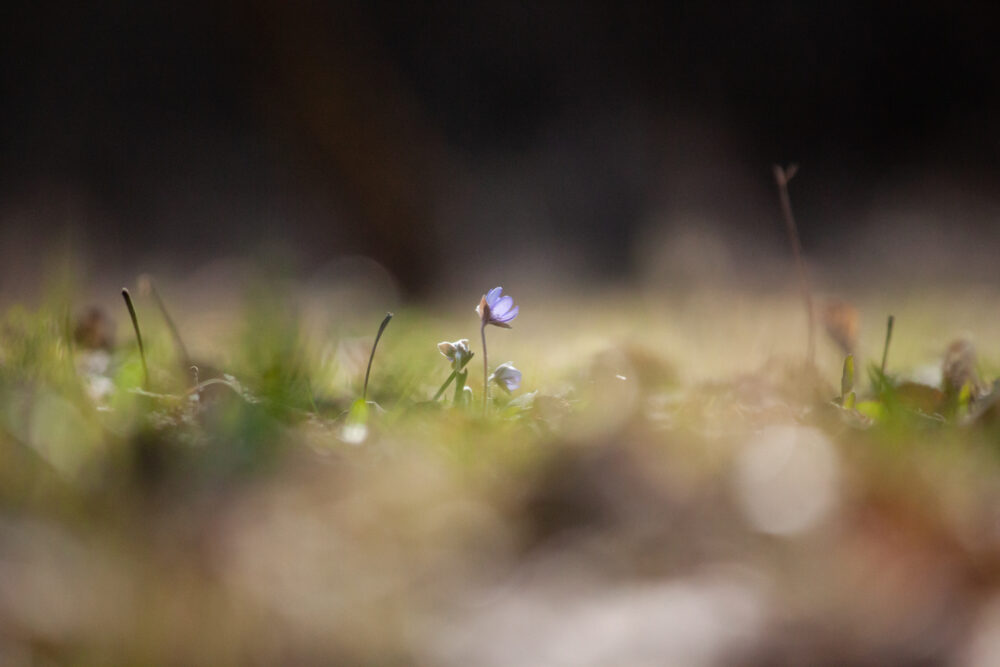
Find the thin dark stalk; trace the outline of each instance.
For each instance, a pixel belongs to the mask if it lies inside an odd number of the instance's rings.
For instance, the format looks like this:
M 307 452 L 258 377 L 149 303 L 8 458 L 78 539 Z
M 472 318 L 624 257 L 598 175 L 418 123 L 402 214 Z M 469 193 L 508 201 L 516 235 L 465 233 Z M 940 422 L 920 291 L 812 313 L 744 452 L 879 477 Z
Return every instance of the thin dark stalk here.
M 883 377 L 885 373 L 888 352 L 889 348 L 894 325 L 894 316 L 889 314 L 887 324 L 887 329 L 880 369 Z
M 383 333 L 389 322 L 393 318 L 393 313 L 388 312 L 380 325 L 373 344 L 366 371 L 363 389 L 363 400 L 367 400 L 367 392 L 370 374 L 373 361 L 378 343 Z
M 122 288 L 122 295 L 128 310 L 132 322 L 138 345 L 144 374 L 144 388 L 149 389 L 149 373 L 145 355 L 144 348 L 136 313 L 130 294 L 127 288 Z
M 150 292 L 167 325 L 176 346 L 182 358 L 182 362 L 185 367 L 191 366 L 191 361 L 187 349 L 177 328 L 155 286 L 151 280 L 149 280 L 149 286 Z
M 794 164 L 785 169 L 778 165 L 774 165 L 774 175 L 778 187 L 780 202 L 788 236 L 796 263 L 800 289 L 806 311 L 808 328 L 807 353 L 807 361 L 811 366 L 814 361 L 815 335 L 815 327 L 812 297 L 799 235 L 793 213 L 787 185 L 799 168 Z
M 489 382 L 488 377 L 488 360 L 485 333 L 485 329 L 487 321 L 487 317 L 484 316 L 482 320 L 481 329 L 481 334 L 483 353 L 483 358 L 484 376 L 483 383 L 484 387 L 483 392 L 483 414 L 485 415 L 487 410 L 488 394 L 488 386 Z

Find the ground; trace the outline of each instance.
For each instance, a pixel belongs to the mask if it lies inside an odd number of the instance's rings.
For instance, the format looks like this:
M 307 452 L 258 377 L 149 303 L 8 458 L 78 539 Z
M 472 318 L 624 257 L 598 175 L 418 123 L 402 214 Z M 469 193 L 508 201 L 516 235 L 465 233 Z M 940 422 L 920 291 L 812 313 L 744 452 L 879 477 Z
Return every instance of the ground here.
M 36 303 L 8 309 L 0 339 L 0 654 L 5 664 L 112 664 L 769 665 L 1000 664 L 1000 452 L 992 383 L 1000 368 L 1000 324 L 990 289 L 864 288 L 837 297 L 857 308 L 853 377 L 843 387 L 844 325 L 819 316 L 814 365 L 807 362 L 806 318 L 795 290 L 637 288 L 573 293 L 513 292 L 520 311 L 510 330 L 487 327 L 490 368 L 510 360 L 524 374 L 521 386 L 509 395 L 496 385 L 483 415 L 480 331 L 474 308 L 487 286 L 446 295 L 440 303 L 401 308 L 370 298 L 358 302 L 284 283 L 259 283 L 198 307 L 189 295 L 162 290 L 184 347 L 177 344 L 146 280 L 133 292 L 149 370 L 145 376 L 126 307 L 112 293 L 95 312 L 70 289 L 53 289 Z M 471 399 L 432 398 L 452 370 L 437 343 L 469 338 Z M 375 353 L 366 403 L 359 399 L 375 330 L 390 306 L 395 310 Z M 947 367 L 946 352 L 955 339 L 969 340 L 968 355 Z M 883 375 L 880 371 L 888 314 L 896 321 Z

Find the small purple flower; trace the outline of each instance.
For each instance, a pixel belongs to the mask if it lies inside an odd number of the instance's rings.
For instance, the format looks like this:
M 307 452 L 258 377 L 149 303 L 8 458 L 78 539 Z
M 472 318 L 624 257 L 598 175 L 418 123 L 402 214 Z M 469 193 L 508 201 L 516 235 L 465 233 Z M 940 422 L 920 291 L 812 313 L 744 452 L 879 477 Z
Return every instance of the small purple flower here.
M 490 375 L 490 379 L 495 382 L 508 393 L 519 388 L 521 383 L 522 373 L 513 366 L 510 361 L 500 365 L 495 369 L 494 373 Z
M 490 324 L 505 328 L 511 328 L 509 322 L 517 316 L 519 308 L 513 304 L 512 296 L 502 294 L 502 287 L 498 286 L 490 290 L 484 295 L 475 310 L 485 324 Z

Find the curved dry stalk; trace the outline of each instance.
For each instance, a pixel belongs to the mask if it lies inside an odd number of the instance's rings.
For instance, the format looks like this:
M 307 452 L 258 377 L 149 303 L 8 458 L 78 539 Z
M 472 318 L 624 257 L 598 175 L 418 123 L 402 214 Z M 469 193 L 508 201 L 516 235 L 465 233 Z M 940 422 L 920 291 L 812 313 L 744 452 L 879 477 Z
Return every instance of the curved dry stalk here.
M 377 346 L 380 339 L 389 322 L 393 318 L 393 313 L 388 312 L 381 323 L 377 332 L 372 348 L 366 371 L 363 389 L 362 399 L 367 400 L 367 391 L 371 369 Z
M 144 388 L 148 390 L 149 386 L 149 374 L 141 334 L 138 323 L 135 309 L 128 289 L 123 287 L 122 290 L 122 295 L 128 310 L 133 326 L 137 341 L 144 373 Z
M 812 296 L 798 231 L 792 210 L 790 198 L 788 191 L 788 183 L 798 171 L 798 165 L 792 164 L 785 168 L 778 165 L 773 166 L 774 176 L 778 187 L 780 202 L 788 236 L 796 263 L 800 289 L 807 315 L 807 361 L 810 366 L 814 364 L 815 334 L 815 328 Z

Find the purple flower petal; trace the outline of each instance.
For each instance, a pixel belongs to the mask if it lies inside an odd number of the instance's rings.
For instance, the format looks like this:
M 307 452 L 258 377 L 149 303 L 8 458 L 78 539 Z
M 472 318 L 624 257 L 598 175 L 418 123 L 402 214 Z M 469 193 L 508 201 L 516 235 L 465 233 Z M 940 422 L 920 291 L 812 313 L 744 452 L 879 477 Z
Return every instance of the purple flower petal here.
M 500 365 L 489 378 L 508 392 L 518 389 L 520 387 L 522 376 L 521 372 L 514 367 L 509 361 Z
M 490 306 L 491 317 L 495 319 L 501 319 L 510 310 L 513 305 L 513 299 L 510 295 L 499 298 L 494 304 Z
M 513 369 L 512 372 L 504 379 L 504 383 L 508 390 L 512 391 L 517 390 L 520 386 L 522 378 L 522 372 Z
M 517 315 L 519 310 L 519 306 L 514 306 L 511 309 L 499 316 L 494 317 L 497 321 L 505 323 L 510 321 L 514 319 Z
M 494 305 L 499 298 L 502 294 L 502 286 L 497 286 L 487 292 L 486 297 L 486 301 L 492 312 L 492 310 Z

